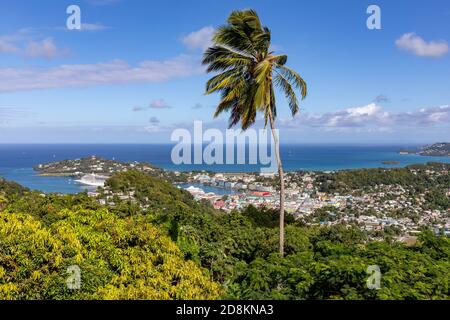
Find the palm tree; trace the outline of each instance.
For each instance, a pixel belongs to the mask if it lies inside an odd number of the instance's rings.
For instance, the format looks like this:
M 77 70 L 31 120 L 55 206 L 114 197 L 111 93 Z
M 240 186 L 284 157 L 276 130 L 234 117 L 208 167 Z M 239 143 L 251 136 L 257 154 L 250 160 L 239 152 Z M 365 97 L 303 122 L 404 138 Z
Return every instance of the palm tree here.
M 216 117 L 224 111 L 230 111 L 229 128 L 239 123 L 244 131 L 255 122 L 257 112 L 264 112 L 265 128 L 269 122 L 273 136 L 280 183 L 280 210 L 279 251 L 280 255 L 284 256 L 284 201 L 285 197 L 283 169 L 280 156 L 278 136 L 275 127 L 275 121 L 277 114 L 274 86 L 284 93 L 293 116 L 299 111 L 299 105 L 295 90 L 299 90 L 303 100 L 307 92 L 307 85 L 300 75 L 293 70 L 285 66 L 287 59 L 287 55 L 276 55 L 270 50 L 271 34 L 267 27 L 263 27 L 256 12 L 252 10 L 233 11 L 228 19 L 227 24 L 218 28 L 213 37 L 213 45 L 204 52 L 203 64 L 207 66 L 207 71 L 218 73 L 206 83 L 206 95 L 218 91 L 221 95 L 221 100 L 216 109 L 214 116 Z

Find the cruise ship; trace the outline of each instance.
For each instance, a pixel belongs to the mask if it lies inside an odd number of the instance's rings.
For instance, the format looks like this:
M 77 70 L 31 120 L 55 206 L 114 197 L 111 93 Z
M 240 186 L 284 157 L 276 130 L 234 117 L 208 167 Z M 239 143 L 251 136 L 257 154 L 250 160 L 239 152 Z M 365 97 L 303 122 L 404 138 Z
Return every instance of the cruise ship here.
M 85 185 L 94 186 L 103 187 L 106 181 L 109 177 L 100 175 L 92 174 L 88 174 L 83 176 L 79 179 L 74 181 Z

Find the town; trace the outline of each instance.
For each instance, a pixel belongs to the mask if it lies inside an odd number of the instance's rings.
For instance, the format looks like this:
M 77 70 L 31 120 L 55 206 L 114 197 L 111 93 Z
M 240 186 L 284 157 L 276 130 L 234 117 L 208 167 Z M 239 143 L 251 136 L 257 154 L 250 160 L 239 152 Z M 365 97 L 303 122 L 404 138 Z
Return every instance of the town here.
M 286 198 L 285 207 L 287 212 L 293 215 L 295 219 L 309 225 L 318 224 L 322 225 L 351 224 L 370 232 L 391 229 L 400 237 L 407 239 L 420 232 L 423 226 L 431 228 L 437 233 L 442 232 L 446 235 L 450 234 L 450 208 L 438 209 L 430 209 L 427 205 L 426 192 L 415 194 L 411 193 L 406 187 L 399 185 L 376 185 L 368 189 L 362 194 L 355 190 L 344 194 L 321 192 L 321 182 L 317 181 L 321 173 L 313 172 L 291 172 L 286 174 Z M 226 174 L 222 173 L 210 174 L 189 174 L 189 182 L 199 185 L 212 186 L 238 192 L 221 197 L 211 192 L 207 193 L 198 187 L 188 187 L 187 189 L 198 201 L 210 201 L 215 208 L 228 212 L 235 209 L 242 209 L 248 205 L 261 206 L 276 209 L 279 205 L 279 194 L 275 187 L 275 175 L 263 174 Z M 426 170 L 425 175 L 435 178 L 448 175 L 448 170 Z M 446 197 L 450 197 L 450 185 L 447 184 Z M 411 174 L 418 174 L 417 170 L 411 169 Z
M 374 239 L 387 233 L 403 241 L 414 241 L 415 235 L 425 228 L 431 229 L 437 234 L 450 235 L 450 208 L 448 204 L 450 195 L 449 172 L 450 164 L 430 164 L 424 165 L 410 166 L 406 168 L 349 170 L 334 172 L 306 171 L 286 172 L 286 193 L 285 210 L 297 221 L 306 225 L 338 225 L 356 226 L 370 234 Z M 91 173 L 104 174 L 107 178 L 120 171 L 135 170 L 159 177 L 187 191 L 199 202 L 207 203 L 225 213 L 235 210 L 241 210 L 250 205 L 276 210 L 279 205 L 279 192 L 277 188 L 277 175 L 273 173 L 238 173 L 196 172 L 182 172 L 162 170 L 146 163 L 123 163 L 93 156 L 89 158 L 62 161 L 50 164 L 43 164 L 36 167 L 40 174 L 81 176 Z M 114 192 L 103 182 L 97 190 L 88 192 L 90 196 L 96 198 L 103 205 L 116 206 L 118 202 L 138 202 L 134 195 L 134 190 Z M 346 185 L 359 182 L 360 187 Z M 346 184 L 339 179 L 351 179 Z M 146 203 L 140 203 L 142 209 L 146 208 Z M 357 181 L 352 181 L 360 175 Z

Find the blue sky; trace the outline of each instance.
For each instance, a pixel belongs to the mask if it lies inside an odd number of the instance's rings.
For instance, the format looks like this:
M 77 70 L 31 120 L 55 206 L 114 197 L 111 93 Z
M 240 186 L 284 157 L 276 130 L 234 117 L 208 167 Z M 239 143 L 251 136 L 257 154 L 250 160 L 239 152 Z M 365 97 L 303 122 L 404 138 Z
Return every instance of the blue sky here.
M 222 1 L 201 0 L 170 1 L 118 0 L 52 1 L 0 0 L 0 143 L 98 143 L 142 143 L 169 142 L 172 129 L 192 126 L 193 120 L 203 120 L 206 127 L 225 128 L 227 117 L 212 119 L 218 96 L 204 96 L 204 84 L 208 78 L 200 64 L 202 50 L 207 46 L 213 29 L 224 23 L 233 9 L 255 8 L 263 23 L 271 29 L 274 49 L 289 56 L 288 65 L 300 73 L 308 83 L 309 93 L 298 116 L 292 120 L 282 97 L 278 98 L 280 137 L 285 142 L 312 143 L 426 143 L 449 140 L 450 106 L 450 4 L 447 0 L 417 1 L 302 1 L 298 0 Z M 73 3 L 81 8 L 82 30 L 66 30 L 66 8 Z M 371 3 L 381 7 L 381 30 L 368 30 L 366 9 Z

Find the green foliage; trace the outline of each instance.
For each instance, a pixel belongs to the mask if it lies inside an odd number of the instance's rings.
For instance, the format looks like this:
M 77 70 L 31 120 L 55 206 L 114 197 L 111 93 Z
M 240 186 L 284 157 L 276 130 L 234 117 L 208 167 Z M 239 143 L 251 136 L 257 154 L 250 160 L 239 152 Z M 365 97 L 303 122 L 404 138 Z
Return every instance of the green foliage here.
M 189 193 L 184 190 L 176 188 L 170 183 L 153 176 L 134 170 L 118 173 L 107 181 L 106 186 L 110 188 L 113 193 L 121 192 L 125 194 L 129 194 L 133 193 L 135 198 L 139 204 L 143 204 L 147 210 L 149 212 L 163 220 L 169 217 L 175 220 L 182 220 L 187 216 L 199 216 L 205 213 L 213 213 L 212 208 L 209 208 L 196 202 Z M 130 215 L 122 209 L 114 210 L 120 215 Z M 121 201 L 116 201 L 118 205 Z
M 432 169 L 438 171 L 449 171 L 450 165 L 446 164 L 429 163 L 425 165 L 413 165 L 406 168 L 395 168 L 385 169 L 381 168 L 348 170 L 344 170 L 333 173 L 322 173 L 317 177 L 317 181 L 321 183 L 321 190 L 319 191 L 330 193 L 338 192 L 343 193 L 356 189 L 363 189 L 379 185 L 399 185 L 405 187 L 413 187 L 419 192 L 424 190 L 429 187 L 448 187 L 450 182 L 450 178 L 448 174 L 439 176 L 437 179 L 426 173 L 426 170 Z M 410 169 L 417 170 L 414 172 Z
M 307 84 L 298 73 L 285 66 L 287 59 L 287 55 L 275 55 L 270 51 L 271 35 L 270 30 L 262 25 L 256 12 L 252 10 L 233 11 L 228 19 L 227 24 L 218 28 L 213 37 L 213 46 L 207 49 L 203 58 L 203 64 L 207 66 L 207 72 L 220 72 L 208 81 L 206 87 L 206 94 L 217 92 L 221 94 L 221 100 L 216 109 L 215 116 L 225 111 L 230 111 L 229 127 L 240 123 L 243 130 L 251 126 L 255 121 L 257 112 L 263 112 L 266 124 L 270 121 L 272 125 L 277 113 L 275 102 L 275 93 L 274 86 L 280 89 L 287 99 L 292 115 L 296 114 L 299 108 L 296 90 L 300 91 L 301 99 L 305 98 L 307 91 Z
M 447 196 L 445 192 L 448 191 L 443 188 L 442 189 L 435 187 L 437 188 L 432 188 L 426 193 L 425 198 L 430 209 L 435 209 L 448 210 L 450 207 L 450 197 Z M 450 185 L 449 183 L 447 186 Z
M 14 196 L 21 195 L 28 191 L 28 189 L 23 187 L 20 185 L 14 182 L 8 181 L 0 177 L 0 194 L 2 194 L 8 196 Z
M 249 219 L 255 227 L 264 227 L 273 228 L 279 226 L 279 211 L 274 209 L 266 208 L 257 208 L 251 205 L 243 209 L 242 213 L 245 217 Z M 294 219 L 292 215 L 286 215 L 285 220 L 286 223 L 293 223 Z
M 403 168 L 395 168 L 385 169 L 381 168 L 369 169 L 345 170 L 332 173 L 320 173 L 317 178 L 320 187 L 320 191 L 328 193 L 350 193 L 350 192 L 362 194 L 374 187 L 385 185 L 395 185 L 403 187 L 411 198 L 416 198 L 420 195 L 424 195 L 425 202 L 423 208 L 430 210 L 448 210 L 450 207 L 450 199 L 446 194 L 450 185 L 450 175 L 447 174 L 450 169 L 450 165 L 443 163 L 426 163 L 428 164 L 413 165 Z M 440 174 L 429 174 L 429 170 Z M 392 200 L 387 195 L 384 200 Z
M 406 247 L 402 245 L 383 242 L 361 243 L 351 230 L 342 237 L 341 233 L 347 233 L 342 229 L 326 228 L 315 230 L 304 230 L 299 232 L 310 233 L 310 237 L 306 236 L 304 245 L 292 251 L 283 259 L 274 253 L 262 258 L 257 258 L 249 263 L 240 262 L 236 266 L 236 271 L 227 291 L 227 298 L 246 299 L 450 299 L 450 276 L 447 271 L 450 266 L 449 253 L 450 243 L 448 238 L 439 238 L 427 233 L 427 240 L 417 247 Z M 379 265 L 382 273 L 380 290 L 367 289 L 366 282 L 369 276 L 366 272 L 368 265 Z M 294 231 L 287 228 L 287 236 Z
M 185 260 L 179 248 L 168 238 L 160 234 L 143 216 L 122 219 L 104 209 L 95 211 L 87 210 L 74 211 L 66 210 L 58 212 L 58 219 L 47 227 L 38 220 L 27 214 L 11 213 L 0 213 L 0 299 L 212 299 L 218 297 L 219 287 L 210 281 L 194 262 Z M 66 284 L 67 277 L 67 266 L 78 265 L 81 270 L 81 288 L 77 290 L 69 290 Z
M 356 228 L 340 226 L 324 227 L 304 227 L 289 219 L 286 229 L 285 258 L 277 255 L 278 239 L 277 214 L 272 210 L 249 207 L 240 212 L 223 213 L 195 201 L 190 194 L 173 186 L 169 183 L 143 173 L 130 171 L 115 175 L 108 183 L 112 192 L 126 194 L 135 193 L 136 201 L 118 199 L 113 208 L 107 209 L 83 193 L 76 195 L 42 195 L 36 192 L 17 190 L 0 199 L 0 298 L 12 299 L 214 299 L 219 297 L 234 299 L 450 299 L 450 238 L 426 232 L 421 234 L 416 244 L 407 246 L 393 241 L 387 232 L 384 241 L 371 241 L 366 233 Z M 67 269 L 69 265 L 79 265 L 82 271 L 82 290 L 69 290 L 66 285 Z M 369 275 L 365 272 L 370 265 L 378 265 L 382 272 L 381 289 L 369 290 L 365 284 Z M 325 208 L 321 214 L 328 217 L 333 208 Z

